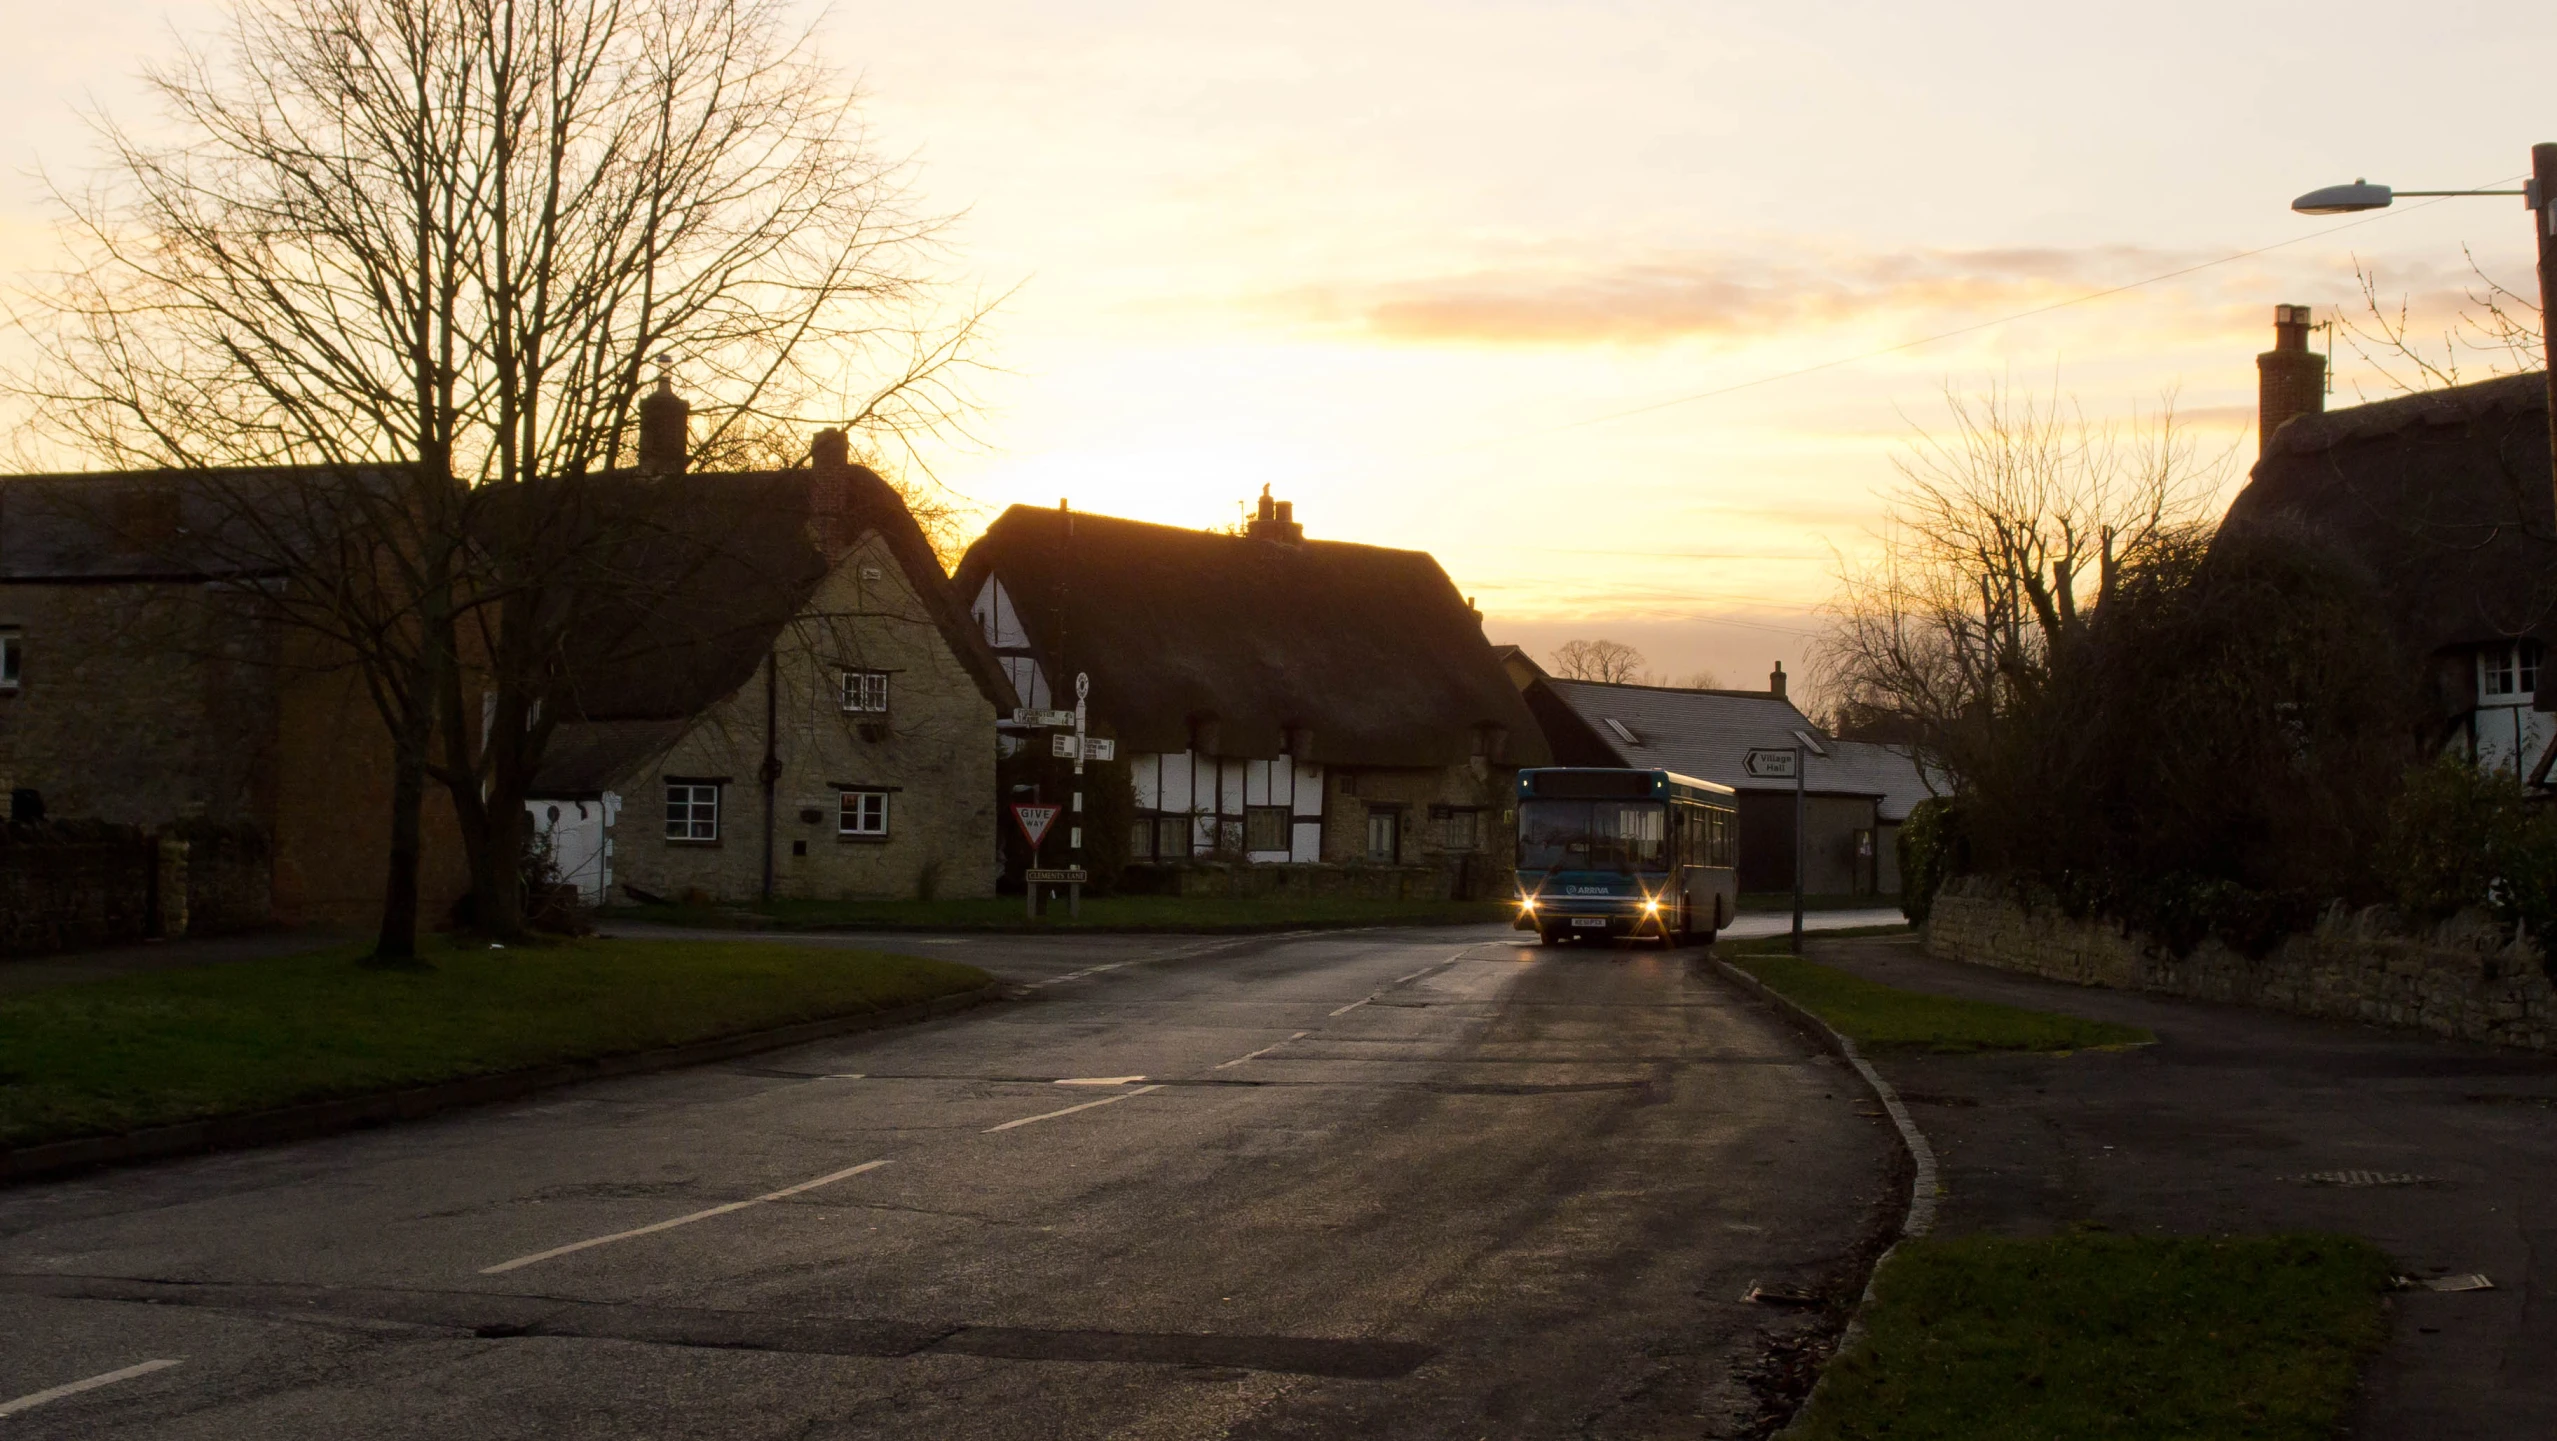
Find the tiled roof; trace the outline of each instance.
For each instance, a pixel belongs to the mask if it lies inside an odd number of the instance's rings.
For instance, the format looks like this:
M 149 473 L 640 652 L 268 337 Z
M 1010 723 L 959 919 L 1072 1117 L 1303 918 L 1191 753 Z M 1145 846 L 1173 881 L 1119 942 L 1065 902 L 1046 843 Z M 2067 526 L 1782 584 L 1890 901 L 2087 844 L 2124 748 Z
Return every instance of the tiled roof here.
M 1743 761 L 1749 749 L 1792 747 L 1798 731 L 1813 738 L 1830 754 L 1807 756 L 1803 787 L 1814 794 L 1875 796 L 1883 819 L 1897 821 L 1929 793 L 1914 764 L 1899 750 L 1870 743 L 1837 741 L 1826 736 L 1792 703 L 1764 692 L 1712 691 L 1554 679 L 1546 682 L 1609 743 L 1626 766 L 1667 769 L 1752 792 L 1791 791 L 1791 782 L 1753 779 L 1746 774 Z

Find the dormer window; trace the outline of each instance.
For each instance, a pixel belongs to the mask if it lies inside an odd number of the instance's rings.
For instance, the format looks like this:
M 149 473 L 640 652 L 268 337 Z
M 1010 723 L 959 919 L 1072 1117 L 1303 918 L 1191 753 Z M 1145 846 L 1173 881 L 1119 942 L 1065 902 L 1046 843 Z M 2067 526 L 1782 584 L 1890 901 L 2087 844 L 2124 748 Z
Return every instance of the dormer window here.
M 2528 700 L 2535 696 L 2540 646 L 2538 641 L 2525 639 L 2485 647 L 2478 655 L 2480 703 Z

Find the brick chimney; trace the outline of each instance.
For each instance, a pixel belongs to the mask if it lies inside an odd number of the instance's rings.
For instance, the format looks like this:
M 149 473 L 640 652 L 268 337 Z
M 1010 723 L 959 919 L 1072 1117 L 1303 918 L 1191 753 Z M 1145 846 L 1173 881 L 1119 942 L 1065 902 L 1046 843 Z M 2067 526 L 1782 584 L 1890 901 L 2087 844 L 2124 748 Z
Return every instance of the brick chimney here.
M 1303 541 L 1303 528 L 1292 519 L 1292 502 L 1273 500 L 1266 484 L 1261 494 L 1256 515 L 1246 526 L 1246 535 L 1250 538 L 1274 540 L 1286 543 L 1297 543 Z
M 852 480 L 855 467 L 851 463 L 847 433 L 830 427 L 813 436 L 810 458 L 810 527 L 820 547 L 831 561 L 851 545 L 852 539 Z
M 673 391 L 670 376 L 660 374 L 656 389 L 640 401 L 637 465 L 642 474 L 659 475 L 681 474 L 687 466 L 689 443 L 688 434 L 689 404 Z
M 1768 690 L 1771 697 L 1780 700 L 1787 699 L 1787 677 L 1780 660 L 1775 663 L 1770 678 Z
M 2283 423 L 2297 416 L 2323 412 L 2327 359 L 2308 349 L 2307 340 L 2312 323 L 2310 306 L 2282 304 L 2275 307 L 2275 349 L 2259 354 L 2259 457 Z

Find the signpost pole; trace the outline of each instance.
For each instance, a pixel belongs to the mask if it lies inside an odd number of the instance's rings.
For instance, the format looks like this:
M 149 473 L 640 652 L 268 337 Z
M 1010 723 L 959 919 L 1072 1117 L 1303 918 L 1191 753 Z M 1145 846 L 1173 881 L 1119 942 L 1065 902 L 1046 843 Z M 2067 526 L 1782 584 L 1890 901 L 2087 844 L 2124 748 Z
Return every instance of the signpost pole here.
M 1798 742 L 1794 752 L 1794 776 L 1796 783 L 1796 795 L 1794 835 L 1794 892 L 1791 935 L 1791 953 L 1799 957 L 1803 949 L 1805 876 L 1807 857 L 1807 803 L 1804 778 L 1805 764 L 1804 748 Z
M 1087 673 L 1078 672 L 1076 679 L 1075 733 L 1069 838 L 1069 867 L 1079 873 L 1083 868 L 1083 826 L 1084 796 L 1082 787 L 1087 751 L 1087 716 L 1086 701 L 1090 687 Z M 1079 919 L 1080 881 L 1069 881 L 1068 888 L 1070 917 Z
M 1025 872 L 1025 895 L 1027 919 L 1034 922 L 1038 917 L 1038 881 L 1030 878 L 1039 867 L 1039 842 L 1034 839 L 1031 843 L 1031 848 Z

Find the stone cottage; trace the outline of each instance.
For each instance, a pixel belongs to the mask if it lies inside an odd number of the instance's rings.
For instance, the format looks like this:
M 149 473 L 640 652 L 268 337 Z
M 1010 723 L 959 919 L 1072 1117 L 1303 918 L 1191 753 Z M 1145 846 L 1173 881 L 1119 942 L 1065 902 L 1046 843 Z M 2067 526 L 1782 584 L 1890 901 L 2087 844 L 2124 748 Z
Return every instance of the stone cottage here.
M 1476 613 L 1429 554 L 1306 538 L 1287 504 L 1266 496 L 1243 535 L 1191 530 L 1059 509 L 1015 507 L 1002 514 L 963 559 L 955 583 L 1027 708 L 1071 708 L 1073 676 L 1089 675 L 1092 724 L 1113 734 L 1134 789 L 1129 855 L 1138 868 L 1221 862 L 1248 872 L 1303 868 L 1419 867 L 1456 895 L 1506 895 L 1515 848 L 1515 770 L 1548 762 L 1542 735 L 1496 664 Z M 1276 884 L 1268 874 L 1234 879 L 1244 889 Z M 1017 744 L 1045 743 L 1036 730 L 1020 730 Z
M 1014 697 L 901 500 L 830 431 L 801 468 L 748 474 L 683 474 L 683 403 L 662 390 L 643 410 L 642 467 L 580 482 L 584 513 L 622 523 L 572 630 L 532 816 L 558 864 L 596 901 L 614 874 L 656 894 L 699 890 L 718 897 L 987 894 L 994 874 L 994 722 Z M 91 473 L 0 477 L 0 789 L 14 814 L 165 828 L 180 822 L 252 826 L 269 839 L 272 913 L 285 921 L 367 922 L 377 916 L 388 866 L 391 744 L 354 666 L 313 633 L 274 625 L 247 589 L 296 582 L 253 569 L 268 547 L 228 532 L 296 513 L 297 497 L 366 477 L 284 468 L 257 471 Z M 469 886 L 461 837 L 442 787 L 429 786 L 422 816 L 421 913 L 440 919 Z
M 954 595 L 933 551 L 893 487 L 850 459 L 844 434 L 824 431 L 804 471 L 684 478 L 704 513 L 728 518 L 719 547 L 677 546 L 634 558 L 667 573 L 582 623 L 564 684 L 563 710 L 528 805 L 562 878 L 590 896 L 835 899 L 990 896 L 996 875 L 996 722 L 1016 701 L 999 665 Z

